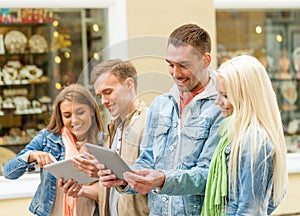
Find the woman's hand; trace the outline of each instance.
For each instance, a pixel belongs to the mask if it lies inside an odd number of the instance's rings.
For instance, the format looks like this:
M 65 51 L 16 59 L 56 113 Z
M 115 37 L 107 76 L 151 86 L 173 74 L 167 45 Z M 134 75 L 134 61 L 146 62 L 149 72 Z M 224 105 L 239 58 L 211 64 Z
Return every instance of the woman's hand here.
M 80 196 L 88 198 L 93 200 L 98 201 L 99 184 L 96 182 L 92 184 L 84 185 L 80 184 L 80 185 L 76 182 L 75 182 L 71 179 L 70 179 L 64 183 L 64 181 L 62 177 L 58 182 L 58 186 L 62 187 L 64 191 L 64 193 L 68 195 L 69 196 L 76 197 L 80 197 Z
M 36 161 L 40 167 L 44 167 L 42 166 L 52 163 L 50 162 L 55 162 L 57 161 L 54 156 L 47 152 L 39 151 L 32 151 L 29 156 L 28 163 L 30 163 Z
M 63 188 L 64 193 L 68 195 L 69 196 L 75 197 L 82 196 L 82 192 L 81 190 L 83 185 L 78 185 L 78 183 L 73 181 L 74 180 L 70 179 L 64 183 L 64 179 L 62 177 L 60 180 L 59 178 L 58 185 Z

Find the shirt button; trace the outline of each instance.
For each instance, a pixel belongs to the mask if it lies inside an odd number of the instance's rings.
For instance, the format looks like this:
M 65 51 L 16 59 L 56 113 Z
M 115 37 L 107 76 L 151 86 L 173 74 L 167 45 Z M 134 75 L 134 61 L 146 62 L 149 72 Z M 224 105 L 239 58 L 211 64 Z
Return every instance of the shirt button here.
M 169 150 L 170 148 L 170 151 L 174 150 L 174 146 L 170 146 Z
M 163 197 L 162 200 L 164 202 L 168 199 L 165 197 Z

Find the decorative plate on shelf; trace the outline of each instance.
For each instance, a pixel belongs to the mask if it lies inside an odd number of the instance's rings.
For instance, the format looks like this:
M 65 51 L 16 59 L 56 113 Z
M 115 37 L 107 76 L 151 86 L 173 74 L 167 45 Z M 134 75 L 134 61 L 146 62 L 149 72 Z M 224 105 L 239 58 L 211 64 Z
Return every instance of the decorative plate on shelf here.
M 48 49 L 48 45 L 46 40 L 43 36 L 38 34 L 35 34 L 31 36 L 29 40 L 29 47 L 31 52 L 36 53 L 42 53 L 47 51 Z
M 24 33 L 21 32 L 16 30 L 12 30 L 5 34 L 4 42 L 6 50 L 10 53 L 24 53 L 26 47 L 27 41 L 27 39 Z
M 20 74 L 22 78 L 29 78 L 27 79 L 32 80 L 40 78 L 43 74 L 43 73 L 42 69 L 38 68 L 36 65 L 27 65 L 20 70 Z

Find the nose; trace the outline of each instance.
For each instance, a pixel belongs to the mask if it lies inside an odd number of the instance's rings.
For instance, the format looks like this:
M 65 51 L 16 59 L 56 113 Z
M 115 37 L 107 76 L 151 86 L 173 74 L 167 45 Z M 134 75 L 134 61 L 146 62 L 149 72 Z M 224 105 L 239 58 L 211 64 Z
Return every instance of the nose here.
M 106 96 L 103 96 L 102 95 L 101 100 L 102 105 L 106 106 L 104 105 L 108 104 L 109 101 L 107 97 Z
M 219 95 L 218 95 L 215 101 L 216 106 L 217 105 L 220 105 L 221 104 L 221 100 Z
M 180 66 L 178 66 L 174 65 L 170 70 L 170 72 L 173 78 L 180 78 L 182 75 L 182 70 Z
M 79 119 L 77 115 L 78 114 L 72 113 L 72 121 L 73 123 L 77 121 Z

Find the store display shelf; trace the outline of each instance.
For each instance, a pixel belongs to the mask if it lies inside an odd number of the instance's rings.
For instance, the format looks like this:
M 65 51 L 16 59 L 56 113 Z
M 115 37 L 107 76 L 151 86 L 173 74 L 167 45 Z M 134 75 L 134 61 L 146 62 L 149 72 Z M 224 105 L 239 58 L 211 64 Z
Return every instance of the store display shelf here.
M 28 142 L 26 143 L 12 143 L 0 144 L 0 147 L 5 147 L 20 146 L 24 146 L 28 144 Z
M 47 51 L 39 52 L 34 52 L 25 50 L 24 52 L 13 52 L 15 53 L 6 52 L 2 54 L 0 54 L 0 56 L 6 56 L 21 55 L 47 55 L 51 52 Z
M 49 21 L 50 22 L 23 22 L 7 23 L 0 23 L 0 27 L 24 27 L 22 26 L 29 27 L 41 26 L 46 25 L 52 25 L 53 22 Z
M 3 116 L 9 116 L 14 115 L 12 116 L 21 115 L 32 115 L 47 114 L 48 112 L 49 111 L 44 111 L 41 108 L 35 109 L 19 110 L 21 111 L 15 110 L 11 112 L 3 111 L 5 112 L 0 113 L 0 117 Z
M 45 78 L 41 79 L 29 80 L 17 80 L 13 82 L 9 83 L 0 82 L 0 86 L 13 86 L 11 85 L 18 86 L 25 85 L 34 84 L 38 84 L 49 83 L 50 81 L 50 79 L 48 78 L 43 79 Z

